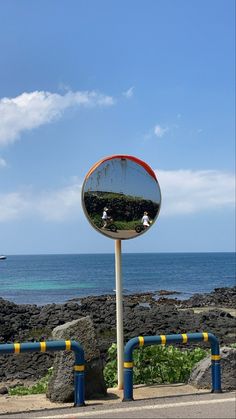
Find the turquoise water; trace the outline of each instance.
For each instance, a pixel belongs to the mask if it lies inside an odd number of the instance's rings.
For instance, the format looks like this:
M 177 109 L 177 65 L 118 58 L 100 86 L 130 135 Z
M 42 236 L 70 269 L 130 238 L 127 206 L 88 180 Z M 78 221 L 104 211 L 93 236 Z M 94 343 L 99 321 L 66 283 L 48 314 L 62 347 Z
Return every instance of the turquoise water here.
M 79 254 L 77 255 L 43 255 L 21 256 L 8 256 L 6 260 L 0 261 L 0 297 L 22 304 L 26 303 L 42 305 L 49 303 L 62 303 L 69 299 L 90 295 L 113 294 L 115 286 L 114 254 Z M 195 293 L 211 292 L 214 288 L 231 286 L 235 285 L 235 253 L 148 253 L 144 254 L 123 254 L 122 259 L 124 293 L 155 291 L 162 289 L 180 291 L 180 298 L 186 298 Z

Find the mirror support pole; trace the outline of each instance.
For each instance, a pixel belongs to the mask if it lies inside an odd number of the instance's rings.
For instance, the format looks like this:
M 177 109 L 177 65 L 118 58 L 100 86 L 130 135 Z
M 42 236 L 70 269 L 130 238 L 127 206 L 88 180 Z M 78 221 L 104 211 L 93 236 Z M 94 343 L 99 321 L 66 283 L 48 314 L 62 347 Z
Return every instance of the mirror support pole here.
M 117 373 L 118 379 L 118 388 L 119 390 L 123 389 L 123 375 L 124 353 L 124 349 L 123 326 L 123 299 L 122 278 L 121 255 L 121 240 L 115 240 L 115 262 L 116 284 L 116 310 L 117 332 L 117 357 L 118 375 Z

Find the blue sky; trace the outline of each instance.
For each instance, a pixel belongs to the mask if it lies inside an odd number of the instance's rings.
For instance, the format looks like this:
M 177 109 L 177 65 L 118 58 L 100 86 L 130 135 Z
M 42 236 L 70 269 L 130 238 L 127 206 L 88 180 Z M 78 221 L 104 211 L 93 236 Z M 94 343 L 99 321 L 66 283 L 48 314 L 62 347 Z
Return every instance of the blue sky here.
M 112 154 L 131 154 L 147 162 L 156 173 L 162 192 L 162 206 L 158 220 L 150 231 L 141 237 L 123 243 L 124 252 L 234 251 L 234 221 L 235 194 L 234 189 L 235 155 L 235 98 L 234 94 L 235 82 L 235 2 L 231 0 L 131 0 L 127 1 L 93 0 L 57 0 L 33 2 L 29 0 L 0 1 L 0 248 L 0 253 L 9 254 L 114 252 L 112 241 L 93 230 L 85 218 L 81 204 L 81 186 L 88 170 L 98 160 Z

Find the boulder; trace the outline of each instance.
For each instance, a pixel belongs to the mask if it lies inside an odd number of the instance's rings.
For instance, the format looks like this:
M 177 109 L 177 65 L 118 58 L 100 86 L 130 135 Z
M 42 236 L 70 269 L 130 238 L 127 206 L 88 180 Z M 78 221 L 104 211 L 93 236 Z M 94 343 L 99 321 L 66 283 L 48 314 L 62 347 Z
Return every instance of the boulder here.
M 8 394 L 8 388 L 5 386 L 1 387 L 0 388 L 0 395 L 3 395 Z
M 100 353 L 96 339 L 94 327 L 91 318 L 88 316 L 64 324 L 55 328 L 52 332 L 52 338 L 58 340 L 75 340 L 81 344 L 84 350 L 85 356 L 85 399 L 89 399 L 99 395 L 106 395 L 106 389 L 103 374 L 102 362 L 100 358 Z M 72 402 L 74 399 L 74 353 L 71 351 L 64 351 L 62 352 L 58 352 L 55 358 L 53 366 L 53 373 L 48 386 L 47 396 L 51 401 L 58 402 Z
M 236 390 L 236 349 L 228 347 L 222 347 L 221 350 L 221 386 L 223 391 L 227 391 Z M 198 363 L 192 371 L 189 379 L 189 383 L 194 386 L 198 388 L 211 388 L 211 356 L 208 356 Z

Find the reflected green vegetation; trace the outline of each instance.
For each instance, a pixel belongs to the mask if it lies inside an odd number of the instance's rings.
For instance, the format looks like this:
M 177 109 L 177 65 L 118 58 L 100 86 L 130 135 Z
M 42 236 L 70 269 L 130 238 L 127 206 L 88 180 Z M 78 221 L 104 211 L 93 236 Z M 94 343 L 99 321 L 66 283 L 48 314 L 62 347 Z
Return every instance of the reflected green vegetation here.
M 84 193 L 84 202 L 86 209 L 91 221 L 96 227 L 101 228 L 102 226 L 101 219 L 104 207 L 108 208 L 108 215 L 114 222 L 118 230 L 134 230 L 135 228 L 141 221 L 144 211 L 147 211 L 151 220 L 154 220 L 159 210 L 159 204 L 151 200 L 148 200 L 141 197 L 126 195 L 121 193 L 117 193 L 98 191 L 88 191 Z

